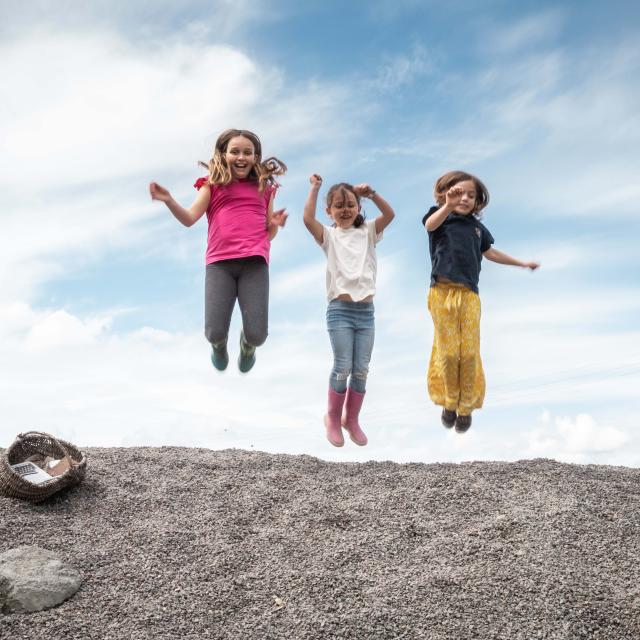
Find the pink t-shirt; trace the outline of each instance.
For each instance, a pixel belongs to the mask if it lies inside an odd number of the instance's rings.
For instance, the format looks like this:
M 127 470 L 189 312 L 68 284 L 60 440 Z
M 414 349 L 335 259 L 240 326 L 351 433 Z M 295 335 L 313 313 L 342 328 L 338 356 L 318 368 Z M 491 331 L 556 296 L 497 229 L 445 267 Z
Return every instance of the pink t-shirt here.
M 208 237 L 206 255 L 206 265 L 221 260 L 254 256 L 262 256 L 268 264 L 270 244 L 267 227 L 267 217 L 268 205 L 275 188 L 267 186 L 261 194 L 255 181 L 245 180 L 235 181 L 227 185 L 209 185 L 206 178 L 199 178 L 194 185 L 197 189 L 207 185 L 211 191 L 211 197 L 207 212 L 208 228 Z

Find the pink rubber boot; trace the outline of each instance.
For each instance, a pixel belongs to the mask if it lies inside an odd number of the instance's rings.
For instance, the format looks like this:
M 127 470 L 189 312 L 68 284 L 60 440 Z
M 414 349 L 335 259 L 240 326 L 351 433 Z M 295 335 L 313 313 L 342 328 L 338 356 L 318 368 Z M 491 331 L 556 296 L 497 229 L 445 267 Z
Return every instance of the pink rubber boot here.
M 341 427 L 341 416 L 343 407 L 345 400 L 346 392 L 342 393 L 338 393 L 329 386 L 328 399 L 328 412 L 324 417 L 324 421 L 326 428 L 326 433 L 328 441 L 335 447 L 342 447 L 344 444 L 344 439 Z
M 367 437 L 360 427 L 358 419 L 366 391 L 362 393 L 356 391 L 349 387 L 346 396 L 345 411 L 342 420 L 342 426 L 348 431 L 350 439 L 357 445 L 364 446 L 368 443 Z

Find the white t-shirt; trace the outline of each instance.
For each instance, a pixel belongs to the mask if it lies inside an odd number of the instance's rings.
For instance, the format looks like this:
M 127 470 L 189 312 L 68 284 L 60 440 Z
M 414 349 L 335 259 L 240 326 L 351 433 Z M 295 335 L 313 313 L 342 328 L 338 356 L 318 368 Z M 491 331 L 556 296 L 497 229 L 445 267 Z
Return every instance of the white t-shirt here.
M 354 301 L 359 301 L 375 293 L 377 265 L 375 246 L 382 237 L 382 233 L 377 234 L 375 228 L 375 220 L 366 220 L 359 228 L 351 227 L 344 229 L 337 227 L 324 226 L 323 240 L 321 245 L 327 256 L 327 266 L 326 277 L 327 299 L 330 301 L 342 294 L 349 294 Z

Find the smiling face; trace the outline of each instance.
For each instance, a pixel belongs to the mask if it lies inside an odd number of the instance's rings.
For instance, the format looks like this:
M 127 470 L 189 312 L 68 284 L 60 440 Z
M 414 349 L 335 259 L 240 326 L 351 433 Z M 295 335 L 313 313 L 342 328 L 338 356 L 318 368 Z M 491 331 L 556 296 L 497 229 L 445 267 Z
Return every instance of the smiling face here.
M 455 184 L 454 188 L 462 191 L 461 197 L 459 202 L 456 206 L 454 210 L 457 213 L 465 215 L 471 214 L 475 211 L 476 207 L 477 191 L 475 182 L 472 180 L 464 180 Z
M 231 172 L 232 178 L 235 180 L 247 178 L 256 163 L 255 149 L 251 140 L 241 135 L 230 138 L 224 155 L 224 159 Z
M 346 229 L 352 226 L 356 218 L 360 212 L 360 206 L 357 198 L 355 194 L 345 188 L 340 188 L 333 193 L 326 209 L 327 214 L 331 217 L 339 228 Z
M 454 205 L 454 211 L 462 215 L 472 215 L 479 217 L 480 212 L 488 205 L 490 197 L 487 189 L 483 182 L 475 176 L 464 171 L 454 170 L 446 173 L 437 180 L 434 186 L 434 198 L 440 207 L 448 201 Z

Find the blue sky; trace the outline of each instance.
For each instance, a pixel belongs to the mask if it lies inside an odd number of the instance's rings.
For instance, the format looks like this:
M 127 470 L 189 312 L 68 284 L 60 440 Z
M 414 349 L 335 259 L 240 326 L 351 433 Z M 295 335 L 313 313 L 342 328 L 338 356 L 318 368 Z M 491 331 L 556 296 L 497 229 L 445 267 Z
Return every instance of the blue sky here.
M 2 361 L 0 445 L 7 446 L 16 433 L 33 428 L 50 431 L 85 446 L 182 445 L 305 453 L 333 460 L 447 461 L 544 457 L 573 461 L 639 466 L 640 308 L 638 146 L 640 142 L 640 8 L 634 2 L 433 2 L 425 0 L 303 3 L 211 2 L 114 2 L 98 7 L 79 2 L 0 3 L 0 138 L 2 142 L 0 269 L 0 357 Z M 156 179 L 187 205 L 194 196 L 193 183 L 220 130 L 233 126 L 252 129 L 262 137 L 264 150 L 290 165 L 277 199 L 291 217 L 272 247 L 270 336 L 249 376 L 212 370 L 202 332 L 205 220 L 186 230 L 147 195 L 148 181 Z M 424 386 L 433 327 L 425 306 L 428 278 L 427 236 L 418 222 L 431 203 L 434 179 L 453 167 L 475 172 L 487 183 L 492 199 L 483 219 L 503 252 L 543 262 L 536 274 L 484 262 L 480 285 L 483 308 L 482 351 L 488 383 L 486 403 L 464 438 L 444 431 Z M 311 172 L 322 173 L 326 186 L 336 181 L 369 182 L 393 205 L 397 215 L 378 248 L 377 333 L 362 421 L 371 445 L 335 450 L 326 443 L 321 422 L 331 358 L 324 322 L 324 257 L 300 221 Z M 239 326 L 236 309 L 230 338 L 232 363 Z

